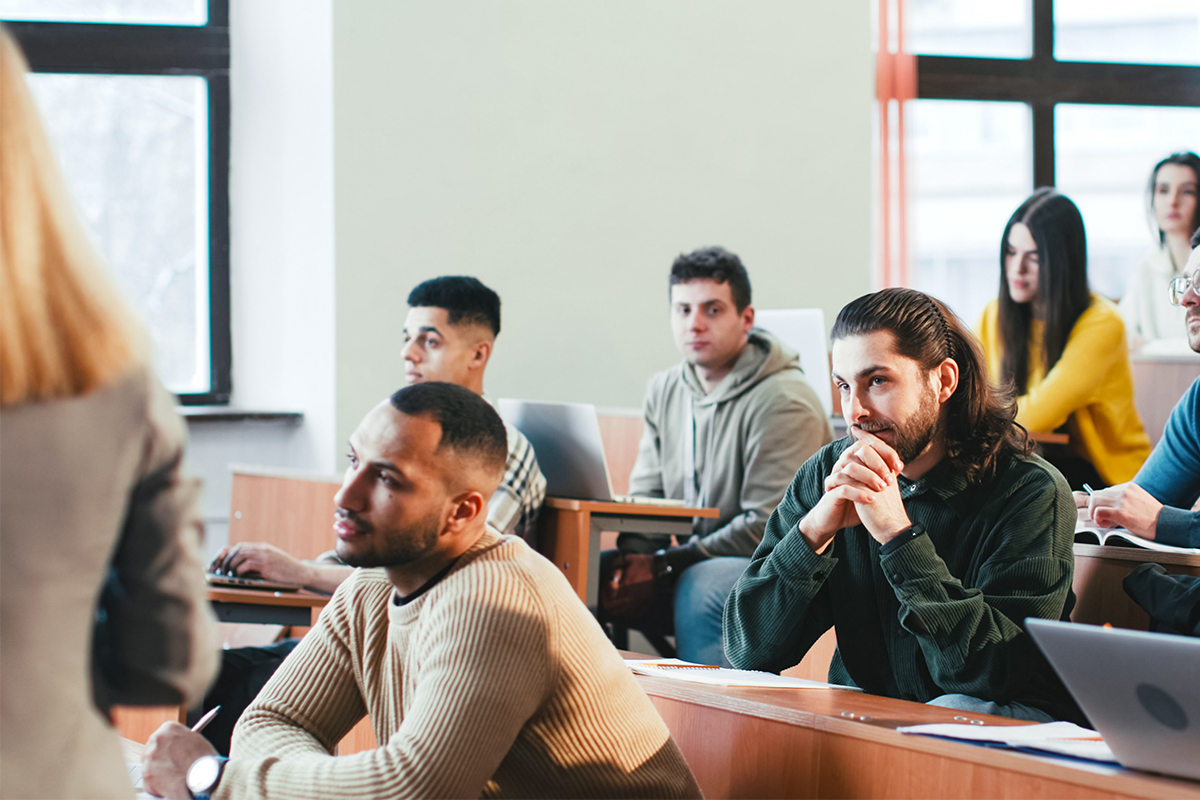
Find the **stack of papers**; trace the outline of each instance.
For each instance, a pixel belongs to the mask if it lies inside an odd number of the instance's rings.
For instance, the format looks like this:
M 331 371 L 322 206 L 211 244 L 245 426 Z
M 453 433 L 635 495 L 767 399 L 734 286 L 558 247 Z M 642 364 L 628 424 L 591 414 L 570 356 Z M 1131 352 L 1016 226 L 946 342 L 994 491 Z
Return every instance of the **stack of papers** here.
M 1041 724 L 1010 726 L 996 726 L 961 724 L 928 724 L 896 728 L 901 733 L 925 735 L 1004 746 L 1029 752 L 1066 756 L 1116 764 L 1116 758 L 1097 732 L 1068 722 L 1054 722 Z
M 765 672 L 707 666 L 675 659 L 626 659 L 625 663 L 635 673 L 644 675 L 711 685 L 768 688 L 832 688 L 862 691 L 856 687 L 843 686 L 804 679 L 788 677 Z

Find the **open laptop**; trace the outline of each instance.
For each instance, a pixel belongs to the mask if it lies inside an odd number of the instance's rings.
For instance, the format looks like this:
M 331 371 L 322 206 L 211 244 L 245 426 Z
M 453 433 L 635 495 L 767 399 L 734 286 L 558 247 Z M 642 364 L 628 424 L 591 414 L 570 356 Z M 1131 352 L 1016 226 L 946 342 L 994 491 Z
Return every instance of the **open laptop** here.
M 1030 618 L 1026 620 L 1027 628 L 1093 725 L 1123 766 L 1200 780 L 1200 638 Z
M 683 501 L 658 498 L 633 497 L 614 494 L 595 406 L 591 404 L 518 400 L 502 398 L 496 404 L 502 419 L 522 432 L 534 448 L 540 469 L 547 481 L 546 493 L 550 496 L 616 502 L 631 502 L 683 506 Z

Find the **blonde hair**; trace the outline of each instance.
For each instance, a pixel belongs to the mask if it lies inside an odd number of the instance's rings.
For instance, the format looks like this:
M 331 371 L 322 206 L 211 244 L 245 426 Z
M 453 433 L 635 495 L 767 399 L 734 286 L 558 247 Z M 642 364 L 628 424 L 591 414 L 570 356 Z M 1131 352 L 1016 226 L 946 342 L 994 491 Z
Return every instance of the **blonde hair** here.
M 0 406 L 82 395 L 114 381 L 144 359 L 144 336 L 91 242 L 75 210 L 27 86 L 25 61 L 9 32 L 0 25 Z

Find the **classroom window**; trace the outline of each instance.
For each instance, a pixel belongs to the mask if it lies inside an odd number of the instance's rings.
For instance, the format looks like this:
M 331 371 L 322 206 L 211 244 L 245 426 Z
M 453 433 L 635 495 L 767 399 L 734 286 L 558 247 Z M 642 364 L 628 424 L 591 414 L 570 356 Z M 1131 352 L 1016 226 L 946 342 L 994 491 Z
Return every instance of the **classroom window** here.
M 996 290 L 999 236 L 1012 212 L 1033 187 L 1057 186 L 1079 204 L 1088 230 L 1092 289 L 1119 300 L 1142 252 L 1153 243 L 1145 208 L 1145 187 L 1152 165 L 1171 152 L 1200 149 L 1200 6 L 1193 0 L 1000 0 L 991 4 L 957 0 L 879 0 L 880 75 L 889 78 L 878 98 L 904 106 L 905 123 L 887 129 L 893 144 L 880 158 L 888 179 L 899 171 L 903 193 L 880 194 L 884 223 L 880 283 L 912 285 L 941 297 L 971 323 Z M 895 22 L 904 19 L 902 42 Z M 906 67 L 916 78 L 904 81 Z
M 165 384 L 186 404 L 227 404 L 230 390 L 228 158 L 229 149 L 228 10 L 225 0 L 208 3 L 191 0 L 0 0 L 0 16 L 21 44 L 32 69 L 28 81 L 82 218 L 122 289 L 141 314 L 153 337 L 156 366 Z

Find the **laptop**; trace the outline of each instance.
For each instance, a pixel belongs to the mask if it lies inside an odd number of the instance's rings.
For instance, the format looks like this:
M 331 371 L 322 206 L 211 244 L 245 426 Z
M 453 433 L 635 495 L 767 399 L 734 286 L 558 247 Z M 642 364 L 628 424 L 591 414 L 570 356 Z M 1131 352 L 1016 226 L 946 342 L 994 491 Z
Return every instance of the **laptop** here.
M 287 592 L 300 591 L 301 585 L 273 581 L 262 578 L 245 577 L 208 572 L 205 577 L 208 585 L 218 587 L 243 588 Z
M 1200 638 L 1030 618 L 1026 620 L 1027 629 L 1122 766 L 1200 780 Z
M 521 431 L 533 446 L 540 469 L 547 481 L 547 496 L 615 502 L 634 502 L 660 505 L 683 506 L 683 501 L 660 498 L 634 497 L 614 494 L 595 406 L 586 403 L 547 402 L 500 398 L 497 403 L 497 410 L 504 421 Z

